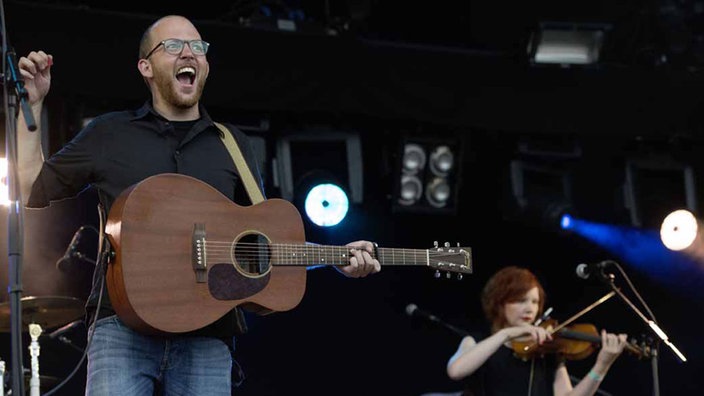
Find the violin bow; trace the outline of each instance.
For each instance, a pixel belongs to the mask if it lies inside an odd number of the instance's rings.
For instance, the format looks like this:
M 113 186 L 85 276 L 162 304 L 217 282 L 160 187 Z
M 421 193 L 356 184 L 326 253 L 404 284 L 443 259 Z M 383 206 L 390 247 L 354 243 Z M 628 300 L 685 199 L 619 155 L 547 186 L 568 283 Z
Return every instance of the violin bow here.
M 611 291 L 593 303 L 583 309 L 574 315 L 563 322 L 552 330 L 549 334 L 552 334 L 560 330 L 591 310 L 604 302 L 615 295 L 616 293 L 615 291 Z
M 608 293 L 580 311 L 557 326 L 548 332 L 551 335 L 559 331 L 585 314 L 615 295 L 617 293 L 613 290 Z M 537 345 L 534 341 L 533 343 L 525 346 L 524 349 L 526 352 Z

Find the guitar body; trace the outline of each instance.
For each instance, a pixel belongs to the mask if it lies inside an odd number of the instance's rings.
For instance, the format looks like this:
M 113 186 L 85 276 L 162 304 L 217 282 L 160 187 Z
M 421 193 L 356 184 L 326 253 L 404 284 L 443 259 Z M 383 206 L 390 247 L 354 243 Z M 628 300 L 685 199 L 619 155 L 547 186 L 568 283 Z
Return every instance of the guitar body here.
M 261 314 L 290 310 L 299 304 L 305 292 L 306 270 L 304 266 L 266 266 L 260 272 L 243 270 L 238 265 L 235 246 L 242 239 L 254 237 L 278 244 L 305 244 L 305 234 L 300 214 L 291 203 L 280 199 L 271 199 L 255 205 L 244 207 L 236 204 L 207 184 L 192 177 L 175 174 L 161 174 L 146 179 L 123 192 L 114 203 L 107 220 L 106 232 L 116 254 L 107 269 L 107 286 L 112 305 L 119 316 L 129 327 L 147 334 L 182 333 L 201 328 L 215 321 L 237 306 Z M 206 276 L 199 281 L 194 268 L 194 255 L 200 251 L 194 248 L 194 228 L 201 227 L 208 244 L 202 249 L 206 264 L 201 272 Z

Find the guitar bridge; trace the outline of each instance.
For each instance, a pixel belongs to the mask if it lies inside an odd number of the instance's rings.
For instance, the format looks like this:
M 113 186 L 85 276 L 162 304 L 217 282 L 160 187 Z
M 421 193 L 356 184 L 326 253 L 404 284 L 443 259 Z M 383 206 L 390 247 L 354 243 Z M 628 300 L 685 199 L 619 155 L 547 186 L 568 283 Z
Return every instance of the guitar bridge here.
M 196 277 L 196 283 L 205 283 L 207 280 L 207 267 L 205 243 L 205 225 L 202 223 L 195 223 L 192 238 L 192 264 Z

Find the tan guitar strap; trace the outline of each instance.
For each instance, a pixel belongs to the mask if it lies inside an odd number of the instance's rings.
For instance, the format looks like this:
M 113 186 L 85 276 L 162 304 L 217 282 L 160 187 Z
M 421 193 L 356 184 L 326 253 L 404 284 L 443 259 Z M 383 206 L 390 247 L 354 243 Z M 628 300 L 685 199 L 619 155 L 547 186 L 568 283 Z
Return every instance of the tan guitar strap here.
M 221 130 L 221 138 L 224 144 L 230 153 L 236 166 L 238 172 L 243 182 L 248 195 L 252 203 L 255 204 L 264 201 L 264 197 L 257 183 L 254 178 L 250 169 L 245 160 L 237 143 L 232 134 L 225 126 L 217 122 L 213 122 Z

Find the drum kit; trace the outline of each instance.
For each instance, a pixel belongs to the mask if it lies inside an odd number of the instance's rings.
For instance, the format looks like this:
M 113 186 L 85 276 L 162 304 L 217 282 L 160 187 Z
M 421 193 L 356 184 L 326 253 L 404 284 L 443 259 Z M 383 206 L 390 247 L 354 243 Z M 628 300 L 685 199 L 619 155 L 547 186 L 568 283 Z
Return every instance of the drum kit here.
M 84 301 L 78 298 L 62 296 L 29 296 L 21 298 L 22 314 L 22 325 L 23 331 L 28 331 L 31 338 L 29 349 L 31 357 L 31 370 L 24 368 L 25 387 L 30 390 L 30 395 L 39 393 L 39 388 L 49 388 L 58 384 L 59 379 L 53 376 L 39 375 L 39 365 L 38 361 L 39 351 L 39 338 L 45 330 L 59 329 L 48 335 L 50 339 L 58 338 L 53 333 L 59 333 L 61 329 L 80 319 L 84 316 Z M 11 314 L 9 302 L 0 303 L 0 332 L 10 332 L 11 326 L 10 320 Z M 5 375 L 5 362 L 0 361 L 0 396 L 8 395 L 12 392 L 5 393 L 5 379 L 9 377 Z
M 21 298 L 21 322 L 19 326 L 23 334 L 19 339 L 24 343 L 28 334 L 30 340 L 28 350 L 31 360 L 29 366 L 24 358 L 22 370 L 24 381 L 24 390 L 31 396 L 42 394 L 60 384 L 65 379 L 50 375 L 39 375 L 39 362 L 40 342 L 51 351 L 56 347 L 56 343 L 74 348 L 82 354 L 85 348 L 74 345 L 69 336 L 69 332 L 83 323 L 85 312 L 85 301 L 79 298 L 66 296 L 60 291 L 44 295 L 36 292 Z M 55 267 L 59 272 L 52 274 L 49 270 L 44 273 L 45 277 L 71 274 L 71 279 L 76 279 L 75 274 L 82 274 L 80 265 L 88 264 L 91 274 L 95 261 L 80 252 L 88 248 L 92 248 L 92 240 L 81 238 L 83 231 L 90 229 L 97 232 L 94 226 L 85 225 L 80 227 L 74 234 L 63 256 L 56 262 Z M 6 362 L 0 359 L 0 396 L 12 395 L 14 389 L 10 389 L 17 379 L 11 374 L 16 374 L 15 368 L 8 364 L 6 369 Z M 9 336 L 17 324 L 11 321 L 13 313 L 9 301 L 0 302 L 0 335 L 6 332 Z M 62 279 L 53 279 L 45 284 L 65 286 Z M 64 290 L 69 291 L 74 288 L 57 287 L 53 290 Z M 51 366 L 54 362 L 53 355 L 46 362 Z M 83 244 L 81 240 L 88 243 Z
M 36 324 L 47 330 L 59 327 L 78 319 L 84 315 L 84 302 L 80 299 L 72 297 L 56 296 L 30 296 L 21 298 L 22 314 L 22 327 L 28 329 L 29 324 Z M 0 303 L 0 332 L 10 332 L 10 306 L 8 302 Z

